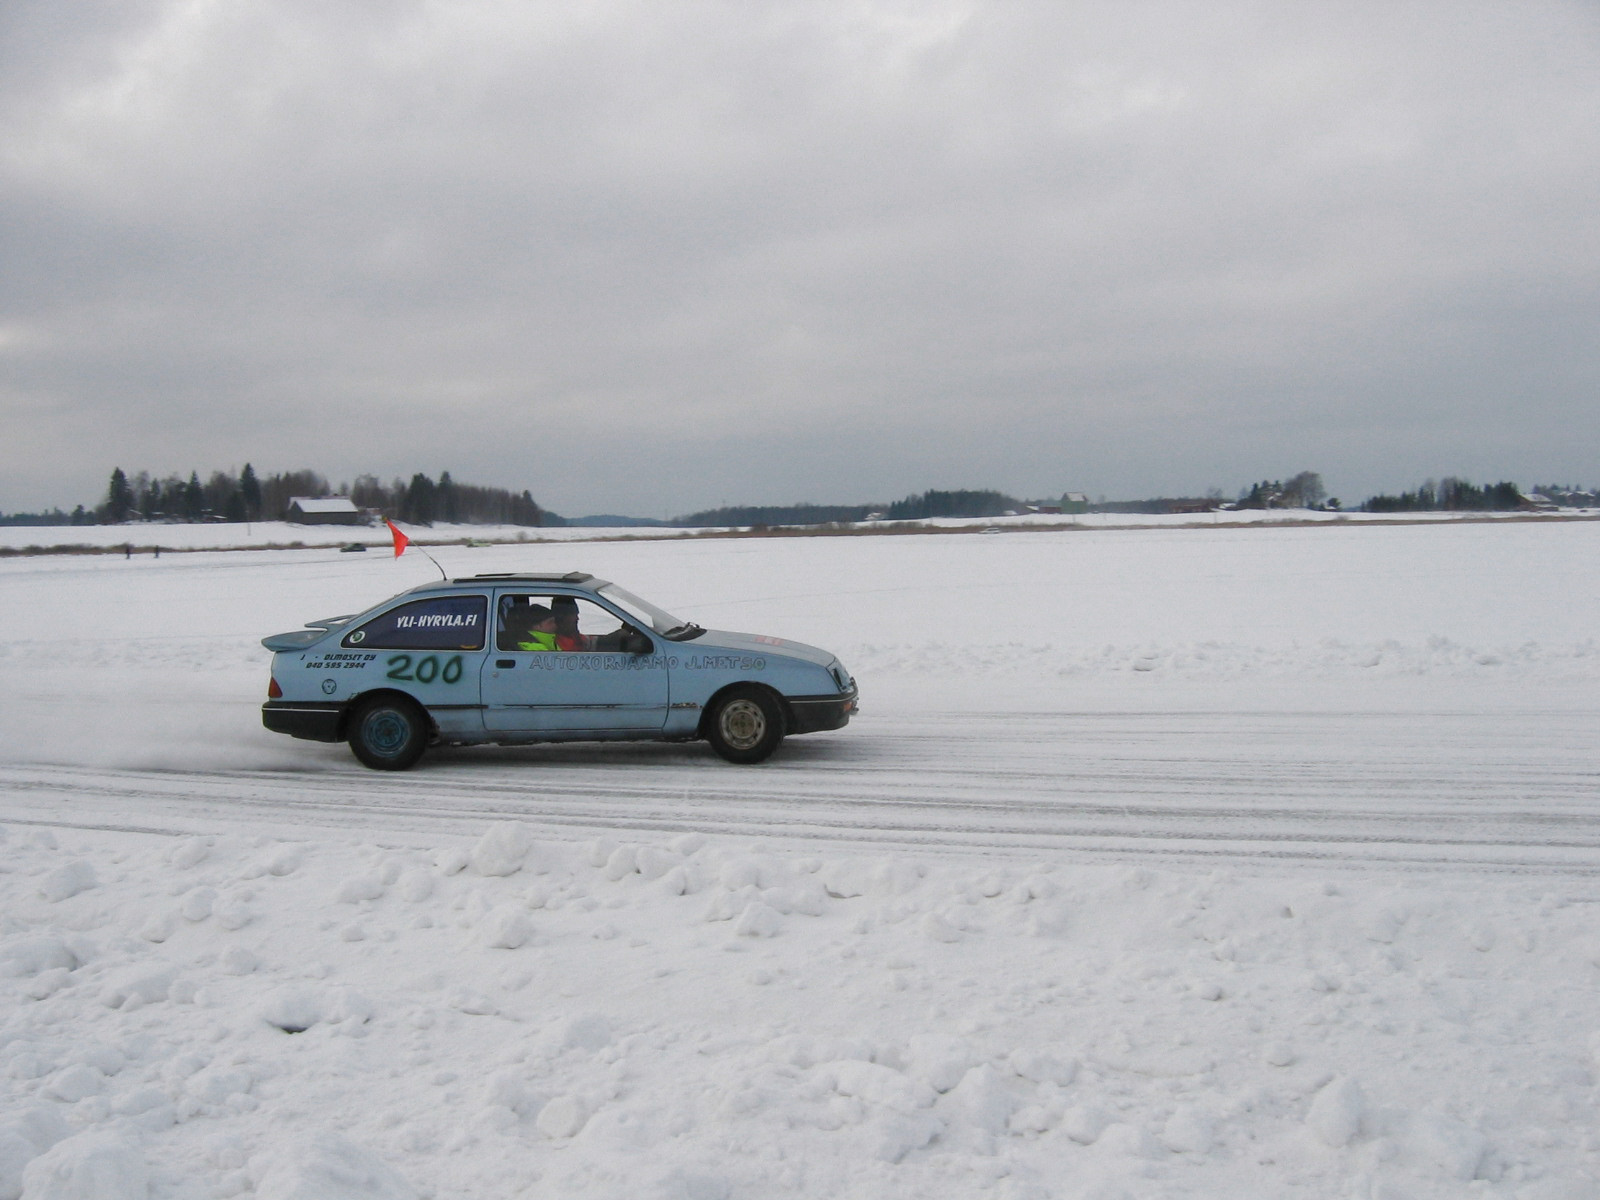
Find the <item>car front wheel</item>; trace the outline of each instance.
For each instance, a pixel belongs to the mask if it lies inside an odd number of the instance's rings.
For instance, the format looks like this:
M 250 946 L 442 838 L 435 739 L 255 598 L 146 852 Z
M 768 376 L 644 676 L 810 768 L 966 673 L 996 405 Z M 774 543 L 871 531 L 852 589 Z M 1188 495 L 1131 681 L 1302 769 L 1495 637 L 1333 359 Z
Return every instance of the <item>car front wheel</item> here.
M 422 755 L 428 740 L 427 718 L 412 701 L 397 697 L 380 697 L 362 703 L 351 716 L 348 732 L 348 739 L 352 752 L 364 765 L 376 770 L 406 770 L 413 766 Z
M 758 687 L 746 686 L 729 689 L 715 700 L 707 717 L 706 737 L 717 754 L 731 762 L 746 764 L 763 761 L 776 750 L 785 733 L 784 716 L 778 701 L 768 692 Z

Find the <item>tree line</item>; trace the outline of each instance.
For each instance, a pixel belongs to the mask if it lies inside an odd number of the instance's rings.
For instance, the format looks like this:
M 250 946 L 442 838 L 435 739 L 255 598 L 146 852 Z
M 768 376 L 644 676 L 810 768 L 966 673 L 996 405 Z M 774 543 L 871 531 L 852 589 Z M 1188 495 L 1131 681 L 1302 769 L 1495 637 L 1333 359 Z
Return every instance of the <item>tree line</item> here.
M 214 471 L 203 481 L 197 472 L 156 477 L 143 470 L 129 477 L 120 467 L 113 471 L 103 501 L 94 507 L 0 515 L 0 525 L 92 525 L 141 521 L 183 522 L 283 520 L 292 497 L 333 495 L 327 478 L 310 469 L 259 476 L 248 462 L 239 473 Z M 452 523 L 535 526 L 567 524 L 563 518 L 540 507 L 529 493 L 457 482 L 447 470 L 436 480 L 423 473 L 385 483 L 367 473 L 336 489 L 361 509 L 412 524 Z M 855 523 L 874 518 L 900 521 L 952 517 L 985 518 L 1028 509 L 1028 503 L 996 490 L 929 490 L 888 504 L 727 506 L 686 514 L 658 524 L 686 527 L 737 527 Z M 1518 485 L 1507 480 L 1482 488 L 1453 475 L 1395 495 L 1378 494 L 1361 503 L 1360 510 L 1376 513 L 1419 511 L 1513 511 L 1528 504 Z M 1341 508 L 1338 498 L 1328 499 L 1320 474 L 1306 470 L 1284 480 L 1263 480 L 1239 491 L 1235 508 Z M 1092 510 L 1169 512 L 1222 506 L 1222 493 L 1214 488 L 1205 499 L 1097 502 Z M 1544 485 L 1534 490 L 1555 503 L 1580 507 L 1600 506 L 1600 494 L 1572 485 Z
M 362 475 L 345 491 L 358 507 L 382 512 L 407 523 L 430 525 L 437 521 L 448 523 L 513 525 L 535 527 L 546 524 L 548 515 L 534 500 L 527 489 L 517 493 L 505 489 L 455 482 L 448 471 L 443 471 L 437 482 L 422 473 L 414 474 L 409 483 L 397 478 L 386 487 L 373 475 Z
M 1428 480 L 1415 490 L 1393 495 L 1381 494 L 1370 497 L 1362 506 L 1365 511 L 1376 513 L 1424 511 L 1513 511 L 1523 507 L 1525 497 L 1516 483 L 1504 481 L 1485 487 L 1478 487 L 1466 480 L 1454 477 L 1447 477 L 1440 481 Z
M 713 527 L 803 525 L 861 522 L 874 515 L 887 520 L 923 520 L 941 517 L 990 517 L 1023 510 L 1025 502 L 997 491 L 983 490 L 929 491 L 887 504 L 823 505 L 807 503 L 783 506 L 727 506 L 674 517 L 668 524 L 686 527 Z
M 808 525 L 861 522 L 871 517 L 893 520 L 922 520 L 939 517 L 990 517 L 1029 509 L 1030 504 L 995 490 L 929 491 L 887 505 L 851 505 L 725 506 L 676 517 L 666 524 L 691 527 Z M 1240 489 L 1233 504 L 1225 506 L 1222 491 L 1214 489 L 1204 498 L 1169 498 L 1106 502 L 1104 498 L 1090 506 L 1092 511 L 1170 513 L 1210 508 L 1343 510 L 1338 497 L 1329 497 L 1319 472 L 1303 471 L 1284 479 L 1265 479 Z M 1513 511 L 1526 506 L 1529 501 L 1515 482 L 1504 481 L 1481 488 L 1453 475 L 1396 495 L 1374 495 L 1361 504 L 1358 510 L 1376 513 L 1416 511 Z M 1569 485 L 1545 485 L 1534 490 L 1554 503 L 1579 507 L 1600 507 L 1600 492 Z
M 436 481 L 422 472 L 386 485 L 368 473 L 334 490 L 324 475 L 308 469 L 259 476 L 249 462 L 237 473 L 214 470 L 204 482 L 195 470 L 185 479 L 178 473 L 159 478 L 143 470 L 131 476 L 118 467 L 112 471 L 103 501 L 91 508 L 80 505 L 70 514 L 58 509 L 0 518 L 6 524 L 73 525 L 123 524 L 132 521 L 176 523 L 226 522 L 235 523 L 287 519 L 292 498 L 347 495 L 357 508 L 404 522 L 427 525 L 436 522 L 540 526 L 546 515 L 529 493 L 456 482 L 446 470 Z
M 1236 507 L 1242 509 L 1288 508 L 1317 508 L 1327 502 L 1326 507 L 1337 510 L 1341 505 L 1337 498 L 1329 499 L 1319 472 L 1303 471 L 1284 481 L 1264 480 L 1241 491 Z

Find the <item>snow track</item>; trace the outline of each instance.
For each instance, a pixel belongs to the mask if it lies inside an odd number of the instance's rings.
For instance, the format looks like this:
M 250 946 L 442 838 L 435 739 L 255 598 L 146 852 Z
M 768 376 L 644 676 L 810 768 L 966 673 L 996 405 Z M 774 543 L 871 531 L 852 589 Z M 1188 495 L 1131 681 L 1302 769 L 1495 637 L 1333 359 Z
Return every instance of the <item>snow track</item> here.
M 260 727 L 267 661 L 257 639 L 318 613 L 353 611 L 413 581 L 424 563 L 324 552 L 0 560 L 0 1190 L 98 1172 L 79 1200 L 332 1197 L 359 1176 L 373 1200 L 770 1198 L 1084 1200 L 1121 1196 L 1537 1200 L 1600 1195 L 1595 902 L 1600 900 L 1600 660 L 1589 599 L 1600 594 L 1600 524 L 619 543 L 439 552 L 457 572 L 587 568 L 720 626 L 768 631 L 836 649 L 861 681 L 866 711 L 848 730 L 794 738 L 767 764 L 735 768 L 698 744 L 436 749 L 403 775 L 363 770 L 343 746 L 291 741 Z
M 776 760 L 757 769 L 727 767 L 699 746 L 597 745 L 435 751 L 416 772 L 392 776 L 362 771 L 341 748 L 302 744 L 306 770 L 157 771 L 26 764 L 0 766 L 0 821 L 189 834 L 227 828 L 288 838 L 309 828 L 342 830 L 379 838 L 469 832 L 485 819 L 516 817 L 558 838 L 637 831 L 692 831 L 955 851 L 1045 850 L 1055 855 L 1268 865 L 1293 862 L 1548 874 L 1590 879 L 1600 876 L 1600 764 L 1582 716 L 1527 713 L 1408 713 L 1405 718 L 1335 713 L 926 714 L 874 719 L 870 727 L 790 741 Z

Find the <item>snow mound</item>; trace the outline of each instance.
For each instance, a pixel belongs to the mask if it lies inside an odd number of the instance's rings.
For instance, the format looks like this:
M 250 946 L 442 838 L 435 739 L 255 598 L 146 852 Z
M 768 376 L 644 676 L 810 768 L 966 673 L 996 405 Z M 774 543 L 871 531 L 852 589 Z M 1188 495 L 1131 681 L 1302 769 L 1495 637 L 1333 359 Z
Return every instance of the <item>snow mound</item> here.
M 249 1173 L 254 1185 L 255 1200 L 418 1200 L 418 1193 L 401 1174 L 374 1153 L 338 1135 L 325 1132 L 314 1134 L 304 1143 L 293 1143 L 277 1153 L 257 1156 L 249 1161 Z
M 267 1024 L 291 1034 L 301 1033 L 319 1024 L 364 1023 L 371 1019 L 374 1009 L 372 1002 L 350 988 L 307 985 L 285 985 L 270 992 L 260 1003 L 258 1013 Z
M 69 1136 L 69 1128 L 56 1107 L 36 1106 L 0 1120 L 0 1200 L 18 1200 L 22 1193 L 25 1168 L 36 1158 Z
M 1322 1179 L 1336 1192 L 1450 1200 L 1471 1188 L 1492 1196 L 1585 1194 L 1586 1144 L 1558 1119 L 1589 1101 L 1600 1040 L 1584 1000 L 1598 979 L 1589 909 L 1543 887 L 1460 887 L 1368 874 L 1356 880 L 1060 863 L 1047 856 L 808 854 L 721 838 L 539 843 L 508 822 L 446 847 L 218 839 L 181 872 L 166 839 L 80 831 L 70 854 L 101 881 L 89 905 L 50 901 L 36 886 L 63 851 L 33 838 L 0 842 L 0 1061 L 0 1198 L 135 1196 L 187 1200 L 173 1179 L 205 1179 L 216 1195 L 326 1200 L 543 1195 L 682 1197 L 992 1194 L 1022 1200 L 1093 1195 L 1297 1194 L 1292 1179 Z M 177 915 L 164 941 L 139 935 L 159 914 Z M 238 929 L 206 914 L 229 905 L 252 914 Z M 1035 913 L 1073 914 L 1040 936 Z
M 143 1153 L 136 1145 L 110 1132 L 90 1131 L 60 1141 L 29 1163 L 23 1173 L 22 1197 L 26 1200 L 145 1200 L 149 1196 L 150 1174 Z

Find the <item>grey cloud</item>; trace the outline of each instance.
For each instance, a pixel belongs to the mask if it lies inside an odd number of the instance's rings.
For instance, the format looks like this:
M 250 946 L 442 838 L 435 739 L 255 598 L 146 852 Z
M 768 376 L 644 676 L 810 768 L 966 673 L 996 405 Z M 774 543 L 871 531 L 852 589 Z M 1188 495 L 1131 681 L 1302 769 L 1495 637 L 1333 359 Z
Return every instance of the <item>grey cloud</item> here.
M 428 470 L 531 490 L 557 510 L 680 511 L 716 502 L 886 498 L 926 486 L 996 486 L 1032 495 L 1073 487 L 1119 495 L 1226 487 L 1311 466 L 1347 498 L 1442 472 L 1593 479 L 1596 290 L 1599 94 L 1594 9 L 1569 4 L 1381 6 L 946 4 L 585 6 L 391 3 L 112 6 L 80 23 L 35 6 L 11 17 L 0 97 L 0 413 L 19 434 L 1 453 L 0 508 L 94 496 L 111 467 L 313 466 L 335 477 Z

